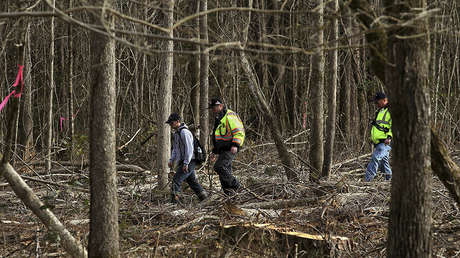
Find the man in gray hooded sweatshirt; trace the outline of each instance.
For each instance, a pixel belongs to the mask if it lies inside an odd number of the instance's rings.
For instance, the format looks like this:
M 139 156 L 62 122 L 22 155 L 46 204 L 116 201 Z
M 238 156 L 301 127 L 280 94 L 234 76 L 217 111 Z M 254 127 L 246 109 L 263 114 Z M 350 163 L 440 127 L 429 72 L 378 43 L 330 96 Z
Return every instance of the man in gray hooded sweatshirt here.
M 179 195 L 181 191 L 181 183 L 185 180 L 201 201 L 207 198 L 207 193 L 198 182 L 195 173 L 196 163 L 194 159 L 194 139 L 192 133 L 184 123 L 181 123 L 181 117 L 176 113 L 172 113 L 166 122 L 176 131 L 173 135 L 173 147 L 170 159 L 168 163 L 169 168 L 173 168 L 176 163 L 177 165 L 176 172 L 173 178 L 171 197 L 171 202 L 176 203 L 179 201 Z

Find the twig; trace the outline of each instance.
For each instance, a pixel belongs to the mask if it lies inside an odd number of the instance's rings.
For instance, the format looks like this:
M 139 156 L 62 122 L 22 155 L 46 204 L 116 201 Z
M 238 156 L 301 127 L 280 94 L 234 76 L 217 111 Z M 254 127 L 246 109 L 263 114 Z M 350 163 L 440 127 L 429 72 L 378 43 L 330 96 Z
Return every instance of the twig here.
M 130 143 L 132 142 L 137 135 L 141 130 L 141 128 L 139 128 L 130 140 L 123 145 L 118 148 L 118 151 L 122 150 L 124 148 Z
M 82 192 L 89 193 L 89 190 L 87 189 L 76 187 L 65 185 L 49 181 L 47 181 L 26 176 L 20 176 L 24 179 L 26 179 L 32 181 L 41 183 L 46 184 L 62 187 L 67 189 L 71 189 Z

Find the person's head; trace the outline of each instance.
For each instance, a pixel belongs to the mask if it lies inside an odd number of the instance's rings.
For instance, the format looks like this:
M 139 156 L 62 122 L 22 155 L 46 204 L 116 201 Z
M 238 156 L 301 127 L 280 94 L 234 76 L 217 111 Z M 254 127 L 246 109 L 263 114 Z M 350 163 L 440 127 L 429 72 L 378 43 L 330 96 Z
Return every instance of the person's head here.
M 173 113 L 167 118 L 169 119 L 165 122 L 168 124 L 174 129 L 178 129 L 179 128 L 181 124 L 180 119 L 181 119 L 178 113 Z
M 386 96 L 383 92 L 377 92 L 374 98 L 374 103 L 379 107 L 377 108 L 381 108 L 388 104 L 388 100 Z
M 223 109 L 223 105 L 224 106 L 221 100 L 217 98 L 213 98 L 209 104 L 208 108 L 211 109 L 212 109 L 213 113 L 216 114 L 220 113 Z

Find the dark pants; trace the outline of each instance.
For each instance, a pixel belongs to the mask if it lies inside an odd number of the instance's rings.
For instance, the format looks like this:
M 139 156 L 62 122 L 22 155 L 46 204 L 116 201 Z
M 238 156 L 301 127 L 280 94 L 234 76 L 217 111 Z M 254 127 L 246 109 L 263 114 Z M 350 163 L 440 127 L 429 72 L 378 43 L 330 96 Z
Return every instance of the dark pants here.
M 199 195 L 203 192 L 203 188 L 202 187 L 198 182 L 195 173 L 195 169 L 196 165 L 195 161 L 191 161 L 188 166 L 188 172 L 184 172 L 183 169 L 183 162 L 181 161 L 178 166 L 176 170 L 176 172 L 173 178 L 172 187 L 172 194 L 177 194 L 181 192 L 181 185 L 184 180 L 188 183 L 192 190 L 198 195 Z
M 217 160 L 214 165 L 214 170 L 218 173 L 221 184 L 222 189 L 226 195 L 232 195 L 232 190 L 235 191 L 240 187 L 240 184 L 236 178 L 232 174 L 232 162 L 236 155 L 231 153 L 230 151 L 224 151 L 219 155 Z

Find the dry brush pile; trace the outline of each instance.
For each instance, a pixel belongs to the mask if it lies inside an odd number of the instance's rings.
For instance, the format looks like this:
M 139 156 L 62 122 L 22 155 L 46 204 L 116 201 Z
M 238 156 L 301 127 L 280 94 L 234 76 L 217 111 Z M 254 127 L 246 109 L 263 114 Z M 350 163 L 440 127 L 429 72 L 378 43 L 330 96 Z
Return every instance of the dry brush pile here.
M 299 172 L 300 177 L 306 178 L 297 182 L 288 182 L 283 176 L 283 171 L 274 160 L 265 160 L 274 149 L 266 148 L 256 154 L 250 152 L 239 155 L 234 172 L 244 186 L 234 197 L 227 197 L 221 193 L 217 175 L 213 174 L 206 165 L 197 173 L 200 180 L 212 195 L 201 204 L 185 184 L 181 204 L 169 204 L 169 190 L 156 190 L 156 176 L 138 166 L 118 166 L 120 214 L 119 218 L 122 253 L 124 257 L 182 257 L 186 256 L 209 257 L 276 257 L 288 255 L 303 257 L 321 256 L 344 257 L 383 257 L 386 253 L 385 247 L 390 199 L 390 183 L 384 182 L 381 176 L 371 183 L 363 182 L 364 169 L 370 155 L 366 155 L 337 164 L 330 180 L 319 184 L 308 182 L 307 173 Z M 89 231 L 89 204 L 88 171 L 84 165 L 77 168 L 61 162 L 60 168 L 50 174 L 40 173 L 40 163 L 19 169 L 33 189 L 74 235 L 86 245 Z M 57 235 L 47 231 L 34 215 L 24 206 L 4 182 L 0 182 L 0 257 L 28 257 L 39 254 L 45 257 L 60 257 L 65 256 Z M 433 247 L 435 257 L 460 257 L 460 210 L 442 184 L 434 176 L 433 183 Z M 460 164 L 460 151 L 450 154 Z

